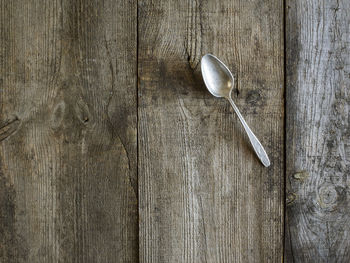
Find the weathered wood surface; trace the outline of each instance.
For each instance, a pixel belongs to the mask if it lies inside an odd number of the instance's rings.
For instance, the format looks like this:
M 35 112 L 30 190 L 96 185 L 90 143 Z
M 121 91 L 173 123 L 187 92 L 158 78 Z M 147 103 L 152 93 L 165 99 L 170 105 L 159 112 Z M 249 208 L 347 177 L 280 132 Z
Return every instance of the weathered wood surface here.
M 0 262 L 136 262 L 138 258 L 138 242 L 136 144 L 136 79 L 137 5 L 132 1 L 113 0 L 95 1 L 40 1 L 1 0 L 0 5 L 0 145 Z
M 350 204 L 349 200 L 350 166 L 350 139 L 349 114 L 350 96 L 349 92 L 350 80 L 350 18 L 349 14 L 350 4 L 348 0 L 327 1 L 297 0 L 287 0 L 286 5 L 287 94 L 287 134 L 286 138 L 287 148 L 287 191 L 286 262 L 350 262 Z
M 139 36 L 139 89 L 138 93 L 139 163 L 140 262 L 280 262 L 283 257 L 284 146 L 283 111 L 283 2 L 278 0 L 252 1 L 228 0 L 224 1 L 202 1 L 138 0 Z M 208 52 L 215 54 L 233 69 L 237 77 L 237 87 L 234 98 L 246 119 L 266 148 L 273 163 L 269 169 L 263 167 L 255 156 L 237 118 L 233 113 L 227 101 L 214 98 L 206 90 L 200 76 L 200 57 Z

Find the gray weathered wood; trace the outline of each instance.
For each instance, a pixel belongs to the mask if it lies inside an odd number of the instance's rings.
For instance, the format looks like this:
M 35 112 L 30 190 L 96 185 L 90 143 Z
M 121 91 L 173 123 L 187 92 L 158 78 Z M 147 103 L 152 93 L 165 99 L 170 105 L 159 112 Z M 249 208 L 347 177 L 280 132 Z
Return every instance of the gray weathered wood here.
M 133 1 L 111 0 L 97 1 L 47 1 L 1 0 L 0 5 L 0 157 L 0 262 L 137 262 L 138 250 L 136 155 L 136 26 L 137 7 Z
M 283 133 L 283 1 L 272 0 L 264 1 L 257 0 L 249 1 L 230 0 L 222 1 L 183 1 L 139 0 L 139 90 L 138 95 L 139 137 L 139 193 L 140 225 L 140 262 L 278 262 L 282 261 L 283 227 L 284 164 Z M 237 88 L 233 98 L 268 152 L 272 162 L 271 167 L 267 169 L 262 166 L 252 150 L 237 118 L 233 113 L 227 101 L 214 98 L 206 90 L 200 76 L 199 65 L 200 57 L 208 52 L 215 54 L 233 69 L 237 77 Z
M 287 144 L 287 223 L 286 262 L 350 262 L 350 204 L 349 200 L 350 166 L 350 139 L 349 114 L 350 96 L 349 92 L 350 80 L 350 4 L 349 0 L 325 1 L 301 0 L 288 0 L 286 4 L 287 22 L 286 32 L 287 64 L 287 132 L 286 140 Z

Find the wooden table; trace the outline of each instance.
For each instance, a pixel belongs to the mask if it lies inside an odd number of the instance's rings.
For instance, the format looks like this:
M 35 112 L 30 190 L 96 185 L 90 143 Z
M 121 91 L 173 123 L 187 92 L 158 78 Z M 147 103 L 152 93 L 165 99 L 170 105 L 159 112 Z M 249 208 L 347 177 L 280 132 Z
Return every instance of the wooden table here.
M 36 0 L 0 0 L 0 262 L 282 262 L 350 262 L 350 203 L 349 199 L 350 167 L 349 87 L 350 83 L 350 2 L 346 0 L 329 1 L 293 0 L 229 0 L 218 1 L 124 0 Z M 200 72 L 200 58 L 207 53 L 213 53 L 223 60 L 234 73 L 236 80 L 233 98 L 269 154 L 272 165 L 265 169 L 255 156 L 241 125 L 226 101 L 213 98 L 205 89 Z

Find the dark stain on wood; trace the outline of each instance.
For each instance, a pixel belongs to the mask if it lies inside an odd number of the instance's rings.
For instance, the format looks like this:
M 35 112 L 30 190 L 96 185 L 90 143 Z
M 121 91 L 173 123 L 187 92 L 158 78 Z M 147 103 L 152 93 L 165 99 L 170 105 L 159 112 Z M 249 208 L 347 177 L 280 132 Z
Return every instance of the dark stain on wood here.
M 15 189 L 12 183 L 6 178 L 0 169 L 0 234 L 0 259 L 4 262 L 26 262 L 28 259 L 28 245 L 16 228 L 16 194 Z

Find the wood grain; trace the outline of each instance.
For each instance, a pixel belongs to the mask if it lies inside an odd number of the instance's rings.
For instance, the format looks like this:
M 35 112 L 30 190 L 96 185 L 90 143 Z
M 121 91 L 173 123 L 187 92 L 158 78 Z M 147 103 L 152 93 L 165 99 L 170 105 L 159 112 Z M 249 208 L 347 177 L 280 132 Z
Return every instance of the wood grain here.
M 283 94 L 283 2 L 275 0 L 229 1 L 182 1 L 138 0 L 139 26 L 139 89 L 138 93 L 139 165 L 140 262 L 281 262 L 283 254 L 284 140 L 283 130 L 284 103 Z M 200 57 L 209 52 L 218 56 L 232 69 L 237 78 L 234 99 L 269 154 L 272 164 L 267 170 L 259 163 L 237 118 L 226 101 L 214 98 L 206 90 L 200 76 Z
M 349 94 L 350 76 L 350 38 L 349 17 L 350 2 L 345 0 L 329 1 L 319 1 L 303 0 L 291 1 L 287 0 L 286 6 L 287 94 L 287 134 L 286 138 L 287 146 L 287 220 L 286 232 L 288 236 L 286 244 L 286 262 L 350 262 L 350 240 L 349 236 L 350 228 L 350 203 L 349 199 L 350 165 L 350 141 L 349 112 L 350 98 Z
M 13 1 L 1 0 L 0 8 L 0 170 L 0 262 L 137 262 L 138 256 L 136 137 L 136 49 L 136 28 L 137 6 L 131 1 L 71 1 L 65 0 Z

